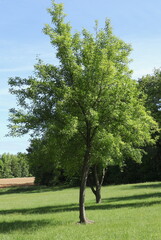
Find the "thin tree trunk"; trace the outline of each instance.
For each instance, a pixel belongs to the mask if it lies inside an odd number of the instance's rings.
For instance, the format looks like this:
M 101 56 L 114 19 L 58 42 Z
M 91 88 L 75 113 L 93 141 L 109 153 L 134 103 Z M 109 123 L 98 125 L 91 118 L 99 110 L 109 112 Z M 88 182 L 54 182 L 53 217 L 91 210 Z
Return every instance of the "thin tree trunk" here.
M 95 165 L 94 169 L 94 173 L 96 188 L 96 192 L 95 190 L 96 195 L 95 193 L 96 199 L 96 203 L 100 203 L 101 201 L 101 184 L 100 184 L 98 175 L 97 170 L 97 165 Z
M 102 174 L 100 181 L 99 182 L 99 178 L 97 172 L 97 168 L 95 168 L 95 172 L 96 184 L 96 203 L 101 203 L 101 199 L 102 201 L 101 196 L 101 189 L 104 179 L 106 171 L 105 167 L 104 169 L 103 167 Z
M 86 218 L 85 209 L 85 193 L 88 176 L 89 170 L 89 165 L 91 153 L 91 145 L 92 141 L 91 132 L 91 124 L 88 120 L 85 113 L 84 109 L 80 106 L 83 114 L 85 116 L 86 128 L 86 136 L 85 141 L 86 139 L 86 149 L 84 157 L 83 165 L 82 170 L 81 182 L 80 186 L 79 201 L 79 219 L 80 219 L 79 223 L 84 223 L 84 224 L 88 223 L 92 223 L 94 221 L 91 221 Z
M 101 203 L 101 187 L 97 187 L 99 188 L 96 188 L 96 196 L 95 194 L 96 198 L 96 203 Z
M 84 159 L 84 163 L 82 171 L 81 183 L 80 187 L 79 202 L 79 219 L 80 219 L 79 223 L 85 223 L 83 224 L 89 223 L 93 223 L 93 221 L 91 221 L 86 218 L 85 209 L 85 193 L 87 181 L 89 170 L 89 162 L 90 154 L 90 150 L 88 149 L 85 154 Z
M 79 201 L 79 215 L 80 223 L 87 223 L 87 221 L 85 211 L 85 193 L 86 185 L 88 174 L 89 168 L 87 163 L 85 163 L 83 167 L 82 177 L 81 182 L 80 188 Z
M 90 177 L 88 180 L 90 187 L 96 198 L 96 203 L 101 203 L 101 189 L 103 182 L 106 171 L 105 167 L 104 170 L 103 168 L 101 179 L 99 179 L 98 175 L 98 171 L 97 166 L 96 164 L 93 168 L 93 181 L 91 181 Z M 94 187 L 93 185 L 95 185 L 95 189 Z

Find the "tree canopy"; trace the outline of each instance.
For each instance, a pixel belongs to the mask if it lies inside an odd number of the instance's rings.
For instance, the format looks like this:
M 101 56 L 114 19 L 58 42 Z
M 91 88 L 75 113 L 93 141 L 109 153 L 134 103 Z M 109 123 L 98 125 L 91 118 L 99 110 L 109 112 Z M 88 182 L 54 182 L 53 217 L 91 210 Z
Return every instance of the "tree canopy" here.
M 161 69 L 155 69 L 153 73 L 152 74 L 148 74 L 139 79 L 139 87 L 141 91 L 145 93 L 146 97 L 145 101 L 147 110 L 151 111 L 151 114 L 158 124 L 160 129 L 161 127 Z M 150 174 L 146 174 L 145 180 L 160 180 L 161 176 L 160 174 L 161 164 L 161 136 L 159 131 L 157 134 L 158 138 L 156 144 L 152 146 L 147 146 L 146 149 L 147 155 L 143 157 L 143 162 L 145 166 L 143 171 L 147 171 L 147 169 L 151 169 L 147 172 Z
M 153 74 L 148 74 L 139 79 L 139 86 L 142 91 L 146 94 L 146 108 L 151 111 L 152 115 L 159 124 L 160 126 L 161 124 L 161 69 L 155 69 Z
M 24 79 L 17 77 L 9 79 L 10 92 L 16 95 L 19 108 L 10 110 L 10 123 L 11 135 L 21 135 L 31 131 L 32 136 L 38 135 L 41 136 L 46 135 L 52 144 L 54 158 L 63 163 L 71 174 L 77 172 L 81 173 L 81 180 L 79 204 L 80 208 L 80 223 L 87 223 L 84 204 L 86 183 L 90 166 L 97 162 L 103 165 L 110 163 L 116 163 L 123 164 L 124 155 L 129 156 L 136 160 L 140 160 L 142 151 L 140 147 L 153 142 L 151 135 L 157 129 L 157 125 L 150 115 L 145 109 L 143 100 L 140 96 L 140 92 L 135 81 L 131 79 L 131 71 L 128 66 L 131 47 L 113 34 L 110 21 L 106 19 L 104 28 L 99 29 L 96 22 L 94 33 L 91 33 L 84 28 L 81 33 L 72 33 L 72 29 L 70 24 L 65 22 L 65 17 L 62 4 L 56 4 L 53 0 L 52 7 L 48 10 L 52 18 L 52 26 L 46 25 L 43 32 L 50 37 L 51 44 L 55 47 L 59 61 L 57 66 L 43 63 L 41 60 L 35 65 L 35 72 L 34 76 Z
M 3 153 L 0 157 L 0 178 L 5 178 L 22 177 L 27 177 L 31 176 L 29 169 L 29 165 L 28 163 L 26 154 L 20 153 L 19 153 L 16 155 L 7 153 Z

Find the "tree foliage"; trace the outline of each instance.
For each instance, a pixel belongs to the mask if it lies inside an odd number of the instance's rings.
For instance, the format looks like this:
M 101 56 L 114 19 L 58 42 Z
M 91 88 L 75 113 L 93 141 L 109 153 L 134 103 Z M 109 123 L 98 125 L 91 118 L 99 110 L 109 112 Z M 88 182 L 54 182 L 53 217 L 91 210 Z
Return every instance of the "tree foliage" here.
M 18 153 L 17 155 L 6 153 L 5 153 L 1 155 L 0 160 L 0 178 L 5 178 L 22 177 L 26 177 L 31 176 L 30 172 L 29 171 L 29 166 L 27 161 L 26 154 Z
M 44 64 L 41 60 L 35 66 L 35 76 L 24 79 L 18 77 L 10 78 L 9 82 L 10 86 L 10 92 L 16 95 L 19 107 L 19 109 L 11 109 L 10 122 L 11 135 L 18 135 L 24 134 L 31 130 L 34 135 L 48 136 L 52 144 L 54 157 L 58 162 L 62 162 L 70 174 L 80 173 L 81 178 L 79 203 L 80 209 L 80 222 L 84 223 L 88 222 L 85 213 L 84 203 L 85 195 L 85 190 L 89 169 L 94 164 L 101 163 L 103 167 L 109 164 L 123 164 L 124 156 L 129 156 L 136 160 L 141 160 L 141 151 L 140 146 L 144 146 L 147 142 L 152 143 L 151 134 L 155 131 L 157 127 L 155 122 L 145 110 L 136 82 L 131 79 L 131 72 L 128 67 L 129 60 L 130 46 L 115 36 L 113 34 L 109 19 L 105 21 L 105 27 L 100 30 L 96 24 L 94 33 L 91 33 L 84 28 L 81 33 L 72 33 L 70 24 L 65 22 L 65 15 L 63 12 L 63 5 L 53 2 L 52 7 L 48 10 L 52 18 L 52 26 L 46 25 L 43 32 L 50 37 L 51 43 L 56 49 L 59 62 L 58 66 Z
M 60 164 L 59 163 L 54 156 L 53 151 L 53 146 L 47 141 L 48 140 L 44 138 L 42 139 L 33 139 L 31 142 L 30 146 L 27 150 L 28 152 L 27 157 L 31 173 L 32 173 L 35 178 L 35 183 L 41 185 L 45 185 L 49 186 L 52 185 L 56 185 L 63 182 L 61 181 L 65 180 L 65 178 L 62 174 L 62 168 L 60 168 Z
M 140 90 L 146 94 L 146 106 L 147 110 L 151 111 L 151 113 L 154 119 L 155 119 L 159 126 L 160 129 L 161 127 L 161 69 L 155 69 L 152 75 L 148 74 L 139 79 L 139 86 Z M 161 136 L 159 131 L 157 134 L 158 138 L 156 143 L 155 146 L 147 146 L 146 149 L 147 155 L 145 155 L 143 159 L 144 167 L 142 170 L 143 174 L 145 180 L 152 180 L 150 181 L 156 180 L 160 180 L 161 178 L 161 173 L 160 175 L 161 167 Z
M 142 91 L 146 94 L 146 108 L 151 111 L 152 115 L 159 124 L 160 127 L 161 125 L 161 69 L 155 69 L 153 74 L 148 74 L 139 79 L 139 86 Z

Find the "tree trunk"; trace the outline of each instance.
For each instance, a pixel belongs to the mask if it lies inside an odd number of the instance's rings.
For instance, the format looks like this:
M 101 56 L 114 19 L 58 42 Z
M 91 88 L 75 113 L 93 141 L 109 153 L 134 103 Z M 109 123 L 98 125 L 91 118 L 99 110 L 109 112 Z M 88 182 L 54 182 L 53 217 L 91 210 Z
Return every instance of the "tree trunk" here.
M 95 189 L 90 180 L 88 182 L 90 187 L 92 191 L 95 196 L 96 200 L 96 203 L 101 203 L 101 186 L 96 186 Z
M 95 165 L 94 168 L 94 173 L 96 188 L 95 194 L 96 198 L 96 203 L 100 203 L 101 201 L 101 184 L 99 180 L 97 169 L 97 165 Z
M 85 154 L 83 167 L 82 169 L 82 173 L 80 189 L 79 200 L 79 219 L 80 219 L 79 223 L 83 223 L 85 224 L 89 223 L 93 223 L 93 221 L 91 221 L 86 218 L 85 209 L 85 193 L 87 181 L 89 169 L 89 163 L 90 153 L 89 149 L 88 149 Z
M 100 186 L 96 188 L 96 195 L 95 193 L 96 199 L 96 203 L 101 203 L 101 187 Z
M 106 170 L 104 167 L 102 171 L 101 179 L 99 179 L 98 175 L 98 171 L 97 167 L 99 166 L 95 165 L 93 168 L 92 177 L 93 177 L 93 181 L 89 178 L 88 180 L 90 187 L 96 198 L 96 203 L 101 203 L 101 189 L 103 182 Z M 94 187 L 95 184 L 95 189 Z
M 79 203 L 79 215 L 80 223 L 87 223 L 87 221 L 85 211 L 85 193 L 86 185 L 88 174 L 89 168 L 87 163 L 85 163 L 83 167 L 83 170 L 82 175 L 80 188 Z

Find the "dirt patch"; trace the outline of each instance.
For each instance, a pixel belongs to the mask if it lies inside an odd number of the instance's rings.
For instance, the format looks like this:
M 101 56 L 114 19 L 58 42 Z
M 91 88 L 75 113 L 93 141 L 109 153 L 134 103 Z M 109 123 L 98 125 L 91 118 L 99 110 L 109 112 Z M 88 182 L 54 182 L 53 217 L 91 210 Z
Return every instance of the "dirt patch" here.
M 0 188 L 15 186 L 30 186 L 34 185 L 34 182 L 35 178 L 33 177 L 29 177 L 25 178 L 12 178 L 0 179 Z

